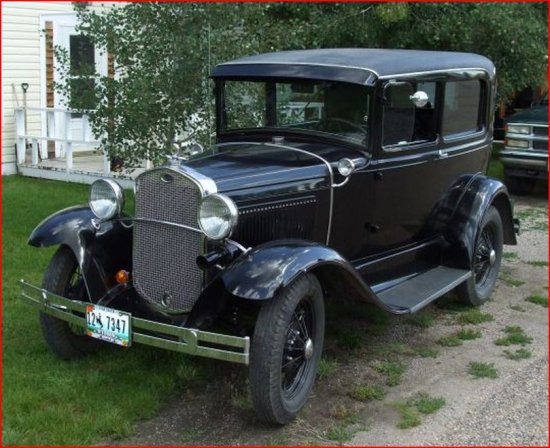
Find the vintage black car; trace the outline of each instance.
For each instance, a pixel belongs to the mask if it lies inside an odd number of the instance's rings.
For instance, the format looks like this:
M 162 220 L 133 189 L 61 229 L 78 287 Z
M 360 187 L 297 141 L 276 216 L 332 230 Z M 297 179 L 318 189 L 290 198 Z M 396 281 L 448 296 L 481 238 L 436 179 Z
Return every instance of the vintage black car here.
M 92 184 L 89 204 L 65 209 L 47 218 L 32 233 L 28 243 L 35 246 L 59 245 L 40 288 L 22 281 L 23 297 L 40 308 L 40 321 L 47 344 L 59 357 L 72 358 L 95 351 L 105 340 L 125 346 L 136 343 L 249 365 L 251 396 L 259 418 L 282 425 L 295 418 L 311 392 L 323 346 L 326 303 L 373 303 L 390 313 L 405 315 L 415 312 L 453 289 L 464 302 L 477 306 L 490 299 L 501 263 L 503 244 L 516 244 L 517 223 L 505 185 L 485 175 L 491 151 L 496 69 L 489 60 L 476 54 L 374 49 L 322 49 L 261 54 L 218 65 L 212 73 L 216 96 L 217 145 L 188 162 L 176 156 L 166 165 L 145 172 L 135 179 L 135 216 L 124 215 L 124 190 L 112 179 L 101 179 Z

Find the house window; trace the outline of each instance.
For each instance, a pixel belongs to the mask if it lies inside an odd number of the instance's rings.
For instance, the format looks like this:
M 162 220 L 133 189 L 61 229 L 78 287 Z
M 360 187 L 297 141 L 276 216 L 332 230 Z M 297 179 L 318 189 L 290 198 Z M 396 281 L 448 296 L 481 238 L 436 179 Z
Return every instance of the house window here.
M 443 136 L 473 133 L 480 130 L 482 125 L 480 117 L 481 82 L 478 80 L 468 80 L 466 81 L 452 81 L 445 84 L 444 106 L 442 126 L 442 132 Z
M 94 77 L 96 64 L 95 57 L 95 48 L 89 37 L 72 33 L 69 40 L 70 72 L 70 107 L 74 109 L 94 109 L 96 104 L 95 90 L 95 82 Z

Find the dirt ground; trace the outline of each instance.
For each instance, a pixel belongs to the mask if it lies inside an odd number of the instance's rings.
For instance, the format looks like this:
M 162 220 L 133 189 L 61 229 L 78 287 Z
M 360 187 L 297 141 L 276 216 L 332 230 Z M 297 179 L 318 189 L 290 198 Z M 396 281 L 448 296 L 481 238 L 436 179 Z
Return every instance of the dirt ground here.
M 152 419 L 140 423 L 131 439 L 105 441 L 109 444 L 154 445 L 504 445 L 548 445 L 548 308 L 525 300 L 531 295 L 548 296 L 548 248 L 547 201 L 543 193 L 535 197 L 515 198 L 516 215 L 522 219 L 522 231 L 518 246 L 505 246 L 502 269 L 493 299 L 480 308 L 491 320 L 475 324 L 466 322 L 469 309 L 458 306 L 452 295 L 439 300 L 413 318 L 387 316 L 373 309 L 340 311 L 328 324 L 327 339 L 320 374 L 309 401 L 297 420 L 283 428 L 260 424 L 255 418 L 247 392 L 247 373 L 245 367 L 207 361 L 209 376 L 207 381 L 180 392 Z M 432 398 L 442 398 L 445 402 L 437 412 L 425 415 L 410 403 L 422 393 Z M 498 346 L 494 341 L 507 335 L 503 330 L 508 326 L 519 326 L 528 339 L 523 345 Z M 476 378 L 468 372 L 470 362 L 482 362 L 496 369 L 497 378 Z M 459 346 L 442 345 L 441 339 L 462 329 L 480 333 L 476 339 L 459 341 Z M 355 389 L 372 385 L 380 393 L 377 399 L 359 400 L 351 396 Z M 529 358 L 516 360 L 504 356 L 519 349 Z M 402 430 L 398 425 L 408 426 L 402 415 L 416 419 L 415 426 Z

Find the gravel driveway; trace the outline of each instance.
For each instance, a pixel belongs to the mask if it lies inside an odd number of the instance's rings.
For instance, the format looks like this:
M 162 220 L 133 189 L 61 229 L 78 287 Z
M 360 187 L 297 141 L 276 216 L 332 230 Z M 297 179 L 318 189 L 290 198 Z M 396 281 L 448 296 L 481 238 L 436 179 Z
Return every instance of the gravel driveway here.
M 403 400 L 419 391 L 429 391 L 430 395 L 444 397 L 447 404 L 438 413 L 424 419 L 422 425 L 406 430 L 397 430 L 395 424 L 396 416 L 389 414 L 382 403 L 380 414 L 373 412 L 366 432 L 358 432 L 349 444 L 358 445 L 548 445 L 548 309 L 524 300 L 532 294 L 548 295 L 548 266 L 536 266 L 528 262 L 548 261 L 548 245 L 547 214 L 541 212 L 546 206 L 544 199 L 516 198 L 515 214 L 522 217 L 523 232 L 518 239 L 518 246 L 504 246 L 507 258 L 503 260 L 500 279 L 492 300 L 482 307 L 483 312 L 491 313 L 495 319 L 479 326 L 483 333 L 482 338 L 466 342 L 462 346 L 445 348 L 437 359 L 414 359 L 401 385 L 393 389 L 385 401 Z M 495 345 L 493 341 L 503 336 L 502 329 L 508 325 L 519 325 L 534 341 L 527 347 L 532 353 L 532 358 L 525 360 L 510 360 L 503 356 L 504 347 Z M 499 379 L 474 379 L 466 372 L 469 361 L 493 362 L 499 373 Z M 429 337 L 436 339 L 449 333 L 449 328 L 441 323 L 426 330 Z

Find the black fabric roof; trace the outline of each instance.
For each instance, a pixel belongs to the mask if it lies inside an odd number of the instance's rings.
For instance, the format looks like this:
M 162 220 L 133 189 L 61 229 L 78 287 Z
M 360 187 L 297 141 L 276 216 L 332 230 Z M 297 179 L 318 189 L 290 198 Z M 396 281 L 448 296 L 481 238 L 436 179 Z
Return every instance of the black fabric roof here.
M 261 54 L 238 59 L 221 64 L 215 67 L 212 73 L 212 77 L 232 77 L 236 76 L 263 77 L 292 77 L 337 80 L 370 85 L 376 78 L 397 76 L 412 73 L 450 70 L 455 69 L 481 69 L 487 71 L 492 78 L 494 71 L 494 65 L 490 60 L 480 55 L 469 53 L 437 51 L 370 49 L 349 48 L 351 49 L 322 49 L 287 51 Z

